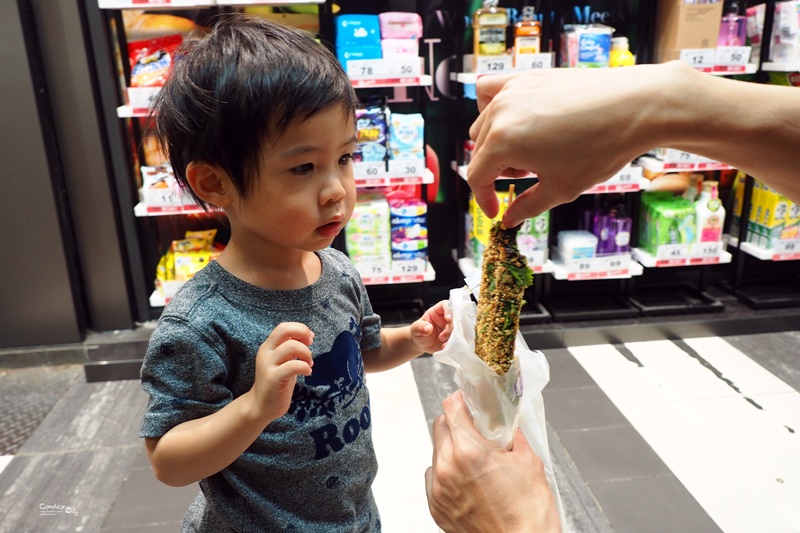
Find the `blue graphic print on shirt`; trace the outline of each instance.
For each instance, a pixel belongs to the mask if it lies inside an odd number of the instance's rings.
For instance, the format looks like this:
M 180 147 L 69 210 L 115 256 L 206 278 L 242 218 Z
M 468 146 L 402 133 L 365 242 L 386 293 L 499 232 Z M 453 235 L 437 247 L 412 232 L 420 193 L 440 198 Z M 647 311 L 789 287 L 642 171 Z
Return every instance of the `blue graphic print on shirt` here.
M 350 331 L 343 331 L 335 339 L 330 351 L 316 356 L 311 375 L 304 378 L 302 386 L 299 382 L 293 394 L 288 414 L 294 416 L 299 423 L 311 418 L 322 417 L 332 418 L 337 410 L 347 408 L 358 396 L 364 386 L 363 376 L 364 372 L 359 343 L 362 332 L 354 318 L 350 318 Z M 365 405 L 358 417 L 348 420 L 341 429 L 332 423 L 320 426 L 308 433 L 315 443 L 315 460 L 325 459 L 332 452 L 338 452 L 356 439 L 361 431 L 369 428 L 371 423 L 369 405 Z

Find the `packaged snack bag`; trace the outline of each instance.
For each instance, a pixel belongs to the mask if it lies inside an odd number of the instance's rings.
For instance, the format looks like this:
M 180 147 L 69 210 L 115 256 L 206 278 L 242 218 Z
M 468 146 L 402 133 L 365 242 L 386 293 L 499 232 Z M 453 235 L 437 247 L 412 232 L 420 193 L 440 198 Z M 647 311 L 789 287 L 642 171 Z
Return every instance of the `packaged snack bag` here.
M 130 42 L 128 46 L 131 80 L 131 87 L 155 87 L 163 85 L 174 61 L 174 52 L 182 42 L 182 36 L 177 34 L 152 39 Z

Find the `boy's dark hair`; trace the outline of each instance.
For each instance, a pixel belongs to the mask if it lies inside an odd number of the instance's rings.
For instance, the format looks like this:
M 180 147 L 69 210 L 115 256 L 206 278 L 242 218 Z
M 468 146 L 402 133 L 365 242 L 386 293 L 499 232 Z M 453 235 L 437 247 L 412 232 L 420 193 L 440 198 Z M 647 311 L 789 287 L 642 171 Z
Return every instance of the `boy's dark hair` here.
M 151 109 L 155 119 L 155 134 L 161 146 L 168 153 L 177 182 L 191 194 L 196 202 L 206 210 L 210 207 L 190 190 L 185 172 L 190 162 L 203 162 L 219 166 L 229 174 L 239 193 L 245 196 L 252 191 L 264 140 L 275 140 L 293 120 L 305 120 L 322 110 L 339 104 L 347 114 L 355 112 L 357 100 L 352 84 L 335 56 L 305 31 L 251 16 L 234 14 L 222 17 L 209 35 L 189 39 L 180 47 L 170 76 L 154 99 Z

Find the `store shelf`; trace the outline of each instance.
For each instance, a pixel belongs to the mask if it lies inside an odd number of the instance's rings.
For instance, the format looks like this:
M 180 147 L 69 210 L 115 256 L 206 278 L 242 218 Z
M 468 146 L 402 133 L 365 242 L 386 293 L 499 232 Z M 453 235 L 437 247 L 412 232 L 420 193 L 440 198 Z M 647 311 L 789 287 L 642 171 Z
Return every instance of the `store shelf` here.
M 462 258 L 457 261 L 459 267 L 466 280 L 472 276 L 477 276 L 479 282 L 480 270 L 474 263 L 472 259 L 468 258 Z M 552 261 L 546 260 L 544 264 L 534 265 L 529 265 L 534 274 L 552 273 L 554 269 L 554 265 Z M 468 285 L 472 285 L 468 280 Z
M 384 162 L 358 162 L 354 163 L 355 182 L 357 187 L 379 187 L 397 185 L 430 184 L 434 182 L 434 175 L 425 165 L 425 159 L 411 161 L 389 160 L 388 165 Z
M 275 6 L 294 5 L 317 4 L 324 4 L 326 0 L 98 0 L 98 4 L 101 9 L 157 9 L 205 7 L 217 5 L 227 6 L 246 5 L 264 5 Z
M 636 163 L 645 169 L 651 172 L 684 171 L 682 172 L 701 171 L 724 170 L 733 169 L 730 165 L 714 161 L 686 162 L 667 162 L 648 156 L 642 156 L 637 159 Z
M 709 250 L 703 251 L 701 245 L 696 251 L 689 245 L 663 245 L 657 257 L 644 249 L 635 247 L 632 251 L 634 259 L 646 268 L 657 268 L 674 267 L 695 266 L 730 263 L 732 259 L 732 255 L 724 249 L 724 243 L 708 243 Z
M 354 79 L 350 81 L 355 89 L 365 88 L 400 87 L 419 86 L 432 86 L 432 76 L 428 75 L 422 75 L 418 77 L 402 77 L 390 78 L 368 79 Z
M 644 189 L 649 182 L 642 177 L 642 167 L 634 165 L 628 165 L 604 183 L 597 185 L 586 191 L 582 194 L 593 194 L 616 193 L 635 192 Z M 467 180 L 467 173 L 468 165 L 458 165 L 452 161 L 452 167 L 462 179 Z M 531 173 L 518 177 L 509 177 L 501 176 L 497 179 L 526 179 L 537 178 L 536 173 Z
M 155 206 L 139 203 L 134 208 L 134 213 L 136 217 L 165 216 L 179 215 L 196 214 L 206 214 L 206 211 L 196 205 Z
M 157 9 L 161 8 L 166 9 L 179 7 L 180 8 L 205 7 L 216 5 L 216 0 L 98 0 L 98 6 L 102 9 Z
M 581 268 L 581 265 L 587 263 L 580 263 L 573 265 L 567 265 L 553 260 L 553 277 L 558 280 L 576 281 L 595 280 L 622 279 L 628 279 L 634 276 L 639 276 L 643 274 L 643 269 L 642 265 L 635 261 L 630 261 L 627 267 L 598 270 L 590 268 Z
M 749 64 L 736 67 L 729 67 L 715 66 L 713 71 L 707 73 L 717 76 L 742 75 L 747 74 L 753 74 L 758 72 L 758 64 L 747 63 Z
M 777 249 L 769 249 L 747 242 L 742 243 L 740 247 L 738 238 L 731 236 L 725 236 L 728 245 L 739 248 L 744 252 L 759 259 L 767 261 L 789 261 L 800 260 L 800 239 L 777 241 Z
M 800 71 L 800 63 L 771 62 L 766 62 L 761 65 L 761 70 L 765 71 L 784 72 L 795 72 Z
M 394 271 L 387 275 L 376 275 L 368 276 L 362 275 L 362 280 L 365 285 L 390 285 L 427 282 L 435 280 L 436 276 L 433 267 L 428 263 L 426 270 L 421 273 L 412 273 L 400 271 Z

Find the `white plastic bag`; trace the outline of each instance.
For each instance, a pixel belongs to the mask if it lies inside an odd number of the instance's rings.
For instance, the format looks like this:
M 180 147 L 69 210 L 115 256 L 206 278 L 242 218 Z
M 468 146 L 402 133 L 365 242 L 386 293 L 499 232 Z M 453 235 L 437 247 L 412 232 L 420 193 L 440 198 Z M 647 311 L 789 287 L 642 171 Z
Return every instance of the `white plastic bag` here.
M 545 421 L 544 403 L 541 392 L 549 380 L 549 366 L 543 353 L 529 349 L 521 333 L 517 332 L 515 343 L 515 359 L 506 375 L 500 376 L 475 354 L 475 329 L 477 313 L 476 304 L 471 300 L 469 290 L 465 287 L 450 291 L 449 305 L 453 318 L 453 331 L 444 349 L 432 355 L 437 361 L 455 367 L 454 380 L 461 390 L 476 427 L 485 437 L 500 446 L 509 449 L 517 429 L 521 429 L 531 447 L 543 462 L 547 480 L 557 504 L 562 526 L 565 519 L 550 456 Z

